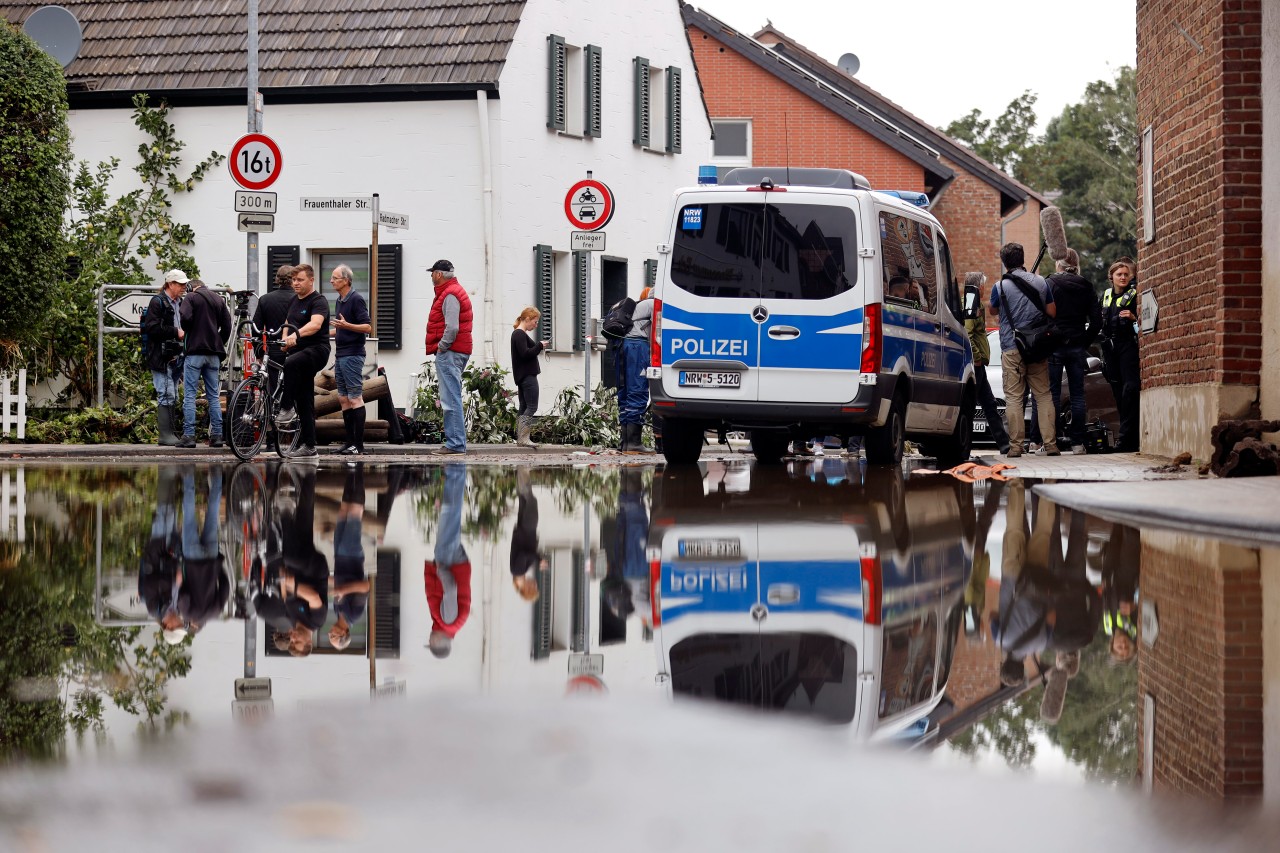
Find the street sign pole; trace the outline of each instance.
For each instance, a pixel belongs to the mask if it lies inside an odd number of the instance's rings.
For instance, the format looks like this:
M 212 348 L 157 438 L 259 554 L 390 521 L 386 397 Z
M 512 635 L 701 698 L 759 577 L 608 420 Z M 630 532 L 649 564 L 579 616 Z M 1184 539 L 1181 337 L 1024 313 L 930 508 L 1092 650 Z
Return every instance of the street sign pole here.
M 584 405 L 588 405 L 592 402 L 591 375 L 591 362 L 594 352 L 592 341 L 584 329 L 585 342 L 584 355 L 584 388 L 583 401 Z M 592 256 L 589 252 L 585 257 L 584 284 L 584 311 L 588 316 L 583 319 L 589 325 L 589 316 L 591 312 L 591 278 Z M 587 170 L 587 180 L 592 180 L 592 170 Z
M 377 287 L 380 214 L 380 199 L 378 193 L 373 193 L 372 198 L 372 214 L 369 280 L 370 284 L 369 312 L 375 338 L 377 333 Z
M 258 107 L 258 22 L 259 0 L 248 0 L 248 33 L 247 106 L 248 110 L 247 129 L 249 133 L 260 133 L 263 127 L 262 114 Z M 252 292 L 258 292 L 259 270 L 258 243 L 260 238 L 257 232 L 250 231 L 246 235 L 247 264 L 246 269 L 246 289 Z

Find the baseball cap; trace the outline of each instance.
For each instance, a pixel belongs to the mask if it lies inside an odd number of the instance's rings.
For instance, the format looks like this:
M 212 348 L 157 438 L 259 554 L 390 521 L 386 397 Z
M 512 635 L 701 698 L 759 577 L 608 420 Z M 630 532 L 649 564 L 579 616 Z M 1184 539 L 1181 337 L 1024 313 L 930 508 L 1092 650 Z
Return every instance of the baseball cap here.
M 164 276 L 164 283 L 166 284 L 174 282 L 186 284 L 190 281 L 183 271 L 177 269 L 173 269 L 166 272 Z
M 454 267 L 450 261 L 443 259 L 436 261 L 429 269 L 428 271 L 435 271 L 454 272 Z
M 177 629 L 165 630 L 162 632 L 164 641 L 170 645 L 176 645 L 182 642 L 188 634 L 186 628 L 175 628 Z

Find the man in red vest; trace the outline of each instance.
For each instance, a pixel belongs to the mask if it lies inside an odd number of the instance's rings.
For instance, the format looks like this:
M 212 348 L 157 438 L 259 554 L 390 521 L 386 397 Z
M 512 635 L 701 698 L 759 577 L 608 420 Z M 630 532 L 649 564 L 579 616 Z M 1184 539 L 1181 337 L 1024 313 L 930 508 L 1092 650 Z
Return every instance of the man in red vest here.
M 469 297 L 455 276 L 453 263 L 443 259 L 437 261 L 429 270 L 436 295 L 429 314 L 425 341 L 426 355 L 434 355 L 442 410 L 445 443 L 433 453 L 437 455 L 466 454 L 466 433 L 462 404 L 462 374 L 472 352 L 472 327 L 473 313 Z

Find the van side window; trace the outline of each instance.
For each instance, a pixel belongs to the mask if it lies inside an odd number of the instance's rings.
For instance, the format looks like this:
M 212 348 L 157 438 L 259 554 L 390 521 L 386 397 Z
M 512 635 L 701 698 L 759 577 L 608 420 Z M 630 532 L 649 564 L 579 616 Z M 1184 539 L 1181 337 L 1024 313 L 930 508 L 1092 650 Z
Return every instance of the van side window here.
M 941 284 L 944 300 L 948 305 L 953 316 L 958 318 L 963 316 L 963 302 L 957 278 L 954 271 L 947 241 L 944 235 L 938 234 L 939 256 L 942 279 Z
M 937 289 L 936 251 L 931 227 L 892 212 L 881 211 L 879 215 L 883 262 L 882 270 L 885 302 L 914 308 L 930 313 L 936 312 Z

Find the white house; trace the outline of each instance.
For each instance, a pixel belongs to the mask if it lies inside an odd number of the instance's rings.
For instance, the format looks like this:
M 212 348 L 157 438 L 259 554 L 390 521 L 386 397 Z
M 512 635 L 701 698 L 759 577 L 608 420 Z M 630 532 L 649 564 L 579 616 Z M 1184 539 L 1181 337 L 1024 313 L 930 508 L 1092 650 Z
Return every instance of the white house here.
M 263 291 L 282 262 L 310 262 L 325 293 L 331 268 L 345 261 L 357 270 L 357 288 L 368 294 L 372 216 L 356 210 L 303 210 L 303 198 L 379 196 L 380 208 L 408 216 L 407 230 L 380 229 L 375 307 L 380 357 L 401 407 L 424 355 L 422 340 L 433 293 L 426 270 L 438 257 L 451 260 L 476 309 L 474 362 L 509 364 L 509 337 L 515 316 L 526 304 L 540 307 L 553 344 L 543 371 L 542 412 L 562 387 L 583 383 L 588 321 L 625 294 L 636 295 L 655 268 L 674 188 L 694 183 L 711 135 L 678 0 L 635 5 L 566 0 L 387 0 L 355 9 L 336 0 L 259 0 L 259 89 L 264 103 L 262 129 L 281 149 L 274 230 L 258 238 L 259 280 L 247 282 L 247 237 L 236 229 L 235 182 L 228 168 L 215 169 L 193 193 L 175 199 L 174 216 L 196 230 L 195 255 L 205 282 Z M 131 189 L 133 152 L 143 138 L 131 121 L 130 97 L 138 91 L 167 102 L 189 166 L 213 150 L 227 155 L 247 127 L 247 3 L 87 2 L 63 0 L 83 26 L 83 49 L 67 69 L 74 156 L 93 163 L 115 155 L 123 159 L 117 190 Z M 611 190 L 617 202 L 602 252 L 571 254 L 565 194 L 590 171 Z M 0 3 L 5 18 L 19 25 L 42 1 Z M 608 355 L 592 354 L 592 385 L 609 369 Z

